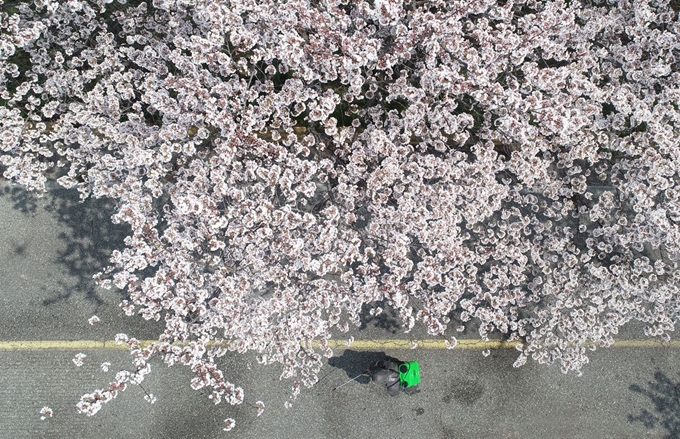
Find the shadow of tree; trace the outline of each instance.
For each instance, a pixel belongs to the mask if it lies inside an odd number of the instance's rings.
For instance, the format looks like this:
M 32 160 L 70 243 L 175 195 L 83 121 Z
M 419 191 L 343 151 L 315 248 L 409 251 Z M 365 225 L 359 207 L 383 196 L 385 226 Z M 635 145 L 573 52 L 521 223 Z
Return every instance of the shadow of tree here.
M 81 202 L 77 191 L 57 187 L 42 196 L 46 204 L 42 203 L 39 196 L 18 186 L 6 185 L 0 193 L 11 200 L 14 209 L 28 215 L 37 214 L 38 206 L 54 215 L 58 222 L 65 226 L 66 230 L 57 235 L 65 244 L 65 248 L 57 253 L 57 262 L 66 268 L 66 273 L 76 284 L 59 279 L 54 279 L 54 287 L 49 291 L 44 291 L 46 296 L 42 301 L 42 305 L 49 306 L 70 298 L 75 293 L 84 293 L 84 297 L 98 305 L 103 305 L 103 301 L 97 292 L 96 284 L 92 276 L 108 265 L 112 249 L 124 247 L 124 238 L 128 235 L 129 227 L 125 225 L 116 225 L 111 222 L 111 217 L 114 211 L 114 201 L 99 199 L 87 199 Z M 13 250 L 14 255 L 20 257 L 26 252 L 26 243 L 17 245 Z
M 667 439 L 680 439 L 680 381 L 674 382 L 667 375 L 660 371 L 654 373 L 654 381 L 649 381 L 646 387 L 634 384 L 629 387 L 630 390 L 648 397 L 654 405 L 654 413 L 644 408 L 638 415 L 628 415 L 628 419 L 629 423 L 640 422 L 648 429 L 652 429 L 660 426 L 667 430 Z
M 53 196 L 46 210 L 53 212 L 59 221 L 67 226 L 68 232 L 62 232 L 59 236 L 66 244 L 66 248 L 58 253 L 59 262 L 66 268 L 71 276 L 77 280 L 76 284 L 67 285 L 61 282 L 52 294 L 42 302 L 47 306 L 70 297 L 73 291 L 84 292 L 85 298 L 101 305 L 103 301 L 97 292 L 96 284 L 92 276 L 107 266 L 113 249 L 124 247 L 124 240 L 129 231 L 129 226 L 112 224 L 111 217 L 114 211 L 114 202 L 110 200 L 88 198 L 81 203 L 78 194 L 75 190 L 63 190 L 52 191 Z M 125 294 L 121 291 L 121 297 Z
M 379 301 L 371 305 L 367 304 L 362 305 L 362 310 L 360 316 L 361 325 L 359 326 L 359 330 L 365 330 L 369 323 L 371 323 L 377 328 L 384 329 L 395 335 L 402 326 L 399 319 L 397 311 L 392 308 L 383 301 Z M 371 316 L 370 311 L 378 306 L 383 308 L 383 312 L 376 316 Z
M 25 214 L 35 214 L 37 210 L 37 204 L 38 196 L 34 193 L 25 190 L 19 187 L 6 185 L 2 189 L 0 193 L 2 197 L 9 197 L 13 204 L 14 209 Z

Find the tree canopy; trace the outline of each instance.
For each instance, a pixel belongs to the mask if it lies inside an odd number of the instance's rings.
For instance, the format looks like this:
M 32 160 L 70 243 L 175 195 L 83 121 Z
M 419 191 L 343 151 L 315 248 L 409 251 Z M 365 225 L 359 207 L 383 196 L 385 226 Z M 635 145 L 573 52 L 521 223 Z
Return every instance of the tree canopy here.
M 333 355 L 326 342 L 360 324 L 362 309 L 378 315 L 388 306 L 398 312 L 406 332 L 419 323 L 455 347 L 455 334 L 474 324 L 483 340 L 497 333 L 520 342 L 516 367 L 530 358 L 541 363 L 560 363 L 563 371 L 579 371 L 587 361 L 587 347 L 609 347 L 622 324 L 635 320 L 646 324 L 645 334 L 668 339 L 680 310 L 680 146 L 680 25 L 676 3 L 657 1 L 536 0 L 372 1 L 326 0 L 37 0 L 0 2 L 0 165 L 6 178 L 41 192 L 50 178 L 87 196 L 116 200 L 113 222 L 129 224 L 131 233 L 111 256 L 111 267 L 96 276 L 102 286 L 125 289 L 124 312 L 165 322 L 165 332 L 149 347 L 122 333 L 118 339 L 130 345 L 136 366 L 133 372 L 120 372 L 108 387 L 84 396 L 78 408 L 91 415 L 129 383 L 141 383 L 153 355 L 192 368 L 192 388 L 210 387 L 215 401 L 243 402 L 243 390 L 228 380 L 215 361 L 230 351 L 253 352 L 259 362 L 282 364 L 282 377 L 294 380 L 292 398 L 315 383 L 324 358 Z

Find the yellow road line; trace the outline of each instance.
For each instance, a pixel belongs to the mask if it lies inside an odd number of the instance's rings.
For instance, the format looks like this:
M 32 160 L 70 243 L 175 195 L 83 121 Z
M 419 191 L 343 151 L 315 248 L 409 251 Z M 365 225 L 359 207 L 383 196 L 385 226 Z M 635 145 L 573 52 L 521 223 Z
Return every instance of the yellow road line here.
M 0 341 L 0 350 L 67 350 L 90 349 L 126 349 L 127 345 L 119 345 L 112 341 L 78 340 L 22 340 L 18 341 Z
M 395 339 L 393 340 L 356 340 L 348 347 L 343 340 L 329 340 L 329 346 L 332 348 L 345 348 L 362 350 L 377 349 L 448 349 L 444 340 L 413 340 Z M 460 340 L 459 338 L 454 350 L 461 349 L 471 350 L 476 349 L 513 349 L 521 343 L 517 341 L 506 342 L 499 340 L 484 341 L 476 339 Z M 615 341 L 611 347 L 622 348 L 680 348 L 680 340 L 672 340 L 669 342 L 664 342 L 654 339 L 634 339 L 632 340 L 621 340 Z M 587 347 L 592 344 L 586 344 Z
M 680 340 L 672 340 L 668 342 L 664 342 L 659 340 L 653 339 L 641 339 L 639 340 L 623 340 L 615 341 L 613 347 L 630 348 L 655 348 L 659 347 L 670 348 L 680 348 Z
M 120 345 L 113 341 L 77 340 L 21 340 L 19 341 L 0 341 L 0 351 L 25 350 L 76 350 L 99 349 L 113 349 L 124 350 L 128 348 L 125 344 Z M 349 346 L 342 340 L 333 339 L 328 341 L 328 346 L 334 349 L 379 350 L 422 349 L 442 350 L 447 348 L 443 340 L 432 339 L 414 340 L 398 339 L 356 340 Z M 663 342 L 655 339 L 617 340 L 612 347 L 619 348 L 680 348 L 680 340 L 673 340 L 669 342 Z M 493 349 L 515 348 L 518 342 L 507 342 L 492 340 L 486 342 L 479 340 L 459 340 L 454 350 L 470 350 Z M 143 340 L 139 342 L 141 346 L 148 346 L 154 340 Z
M 447 349 L 445 341 L 436 339 L 427 340 L 384 339 L 386 340 L 356 340 L 348 346 L 344 340 L 328 340 L 329 347 L 337 349 L 345 348 L 365 350 L 374 349 Z M 493 341 L 485 342 L 481 340 L 458 340 L 455 349 L 485 349 L 514 348 L 518 342 L 511 342 Z

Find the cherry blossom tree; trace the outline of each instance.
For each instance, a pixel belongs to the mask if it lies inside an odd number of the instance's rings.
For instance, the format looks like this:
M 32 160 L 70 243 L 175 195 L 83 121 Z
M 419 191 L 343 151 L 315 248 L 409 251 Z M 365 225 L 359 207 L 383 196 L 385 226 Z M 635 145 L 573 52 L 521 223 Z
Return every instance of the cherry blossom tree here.
M 192 388 L 209 388 L 213 402 L 242 403 L 245 394 L 219 368 L 217 359 L 233 351 L 253 354 L 261 364 L 280 363 L 283 378 L 293 380 L 292 399 L 316 382 L 325 357 L 333 355 L 327 341 L 360 324 L 362 308 L 378 315 L 386 305 L 398 312 L 407 333 L 418 323 L 455 346 L 455 333 L 474 326 L 485 341 L 496 333 L 519 342 L 518 368 L 530 358 L 540 363 L 559 363 L 564 372 L 577 371 L 588 361 L 587 350 L 611 345 L 620 327 L 630 321 L 644 322 L 646 334 L 668 340 L 680 311 L 680 149 L 680 24 L 677 4 L 664 0 L 454 0 L 368 0 L 68 0 L 0 1 L 0 162 L 4 177 L 41 192 L 50 178 L 86 197 L 113 199 L 117 207 L 111 221 L 130 225 L 130 234 L 111 256 L 111 266 L 96 276 L 102 287 L 117 286 L 128 293 L 121 305 L 127 314 L 165 322 L 165 332 L 149 347 L 122 333 L 117 340 L 130 346 L 135 369 L 119 372 L 109 386 L 83 397 L 78 409 L 91 415 L 129 384 L 141 384 L 153 357 L 192 368 Z

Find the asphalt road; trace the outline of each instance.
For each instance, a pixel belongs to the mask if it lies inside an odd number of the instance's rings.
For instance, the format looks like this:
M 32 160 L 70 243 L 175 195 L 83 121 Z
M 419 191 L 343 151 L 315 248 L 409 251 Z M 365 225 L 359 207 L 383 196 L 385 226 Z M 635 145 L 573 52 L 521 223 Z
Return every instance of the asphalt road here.
M 90 277 L 106 264 L 108 252 L 120 245 L 125 229 L 110 226 L 108 206 L 101 202 L 80 203 L 71 191 L 55 191 L 40 199 L 0 182 L 0 438 L 168 438 L 398 438 L 680 438 L 680 348 L 652 343 L 638 347 L 617 347 L 594 352 L 582 376 L 560 374 L 559 368 L 528 363 L 518 370 L 511 367 L 517 353 L 511 349 L 495 349 L 486 359 L 479 349 L 394 349 L 395 345 L 365 344 L 362 349 L 338 350 L 321 372 L 322 381 L 313 389 L 305 389 L 290 410 L 283 407 L 292 383 L 279 381 L 278 368 L 258 366 L 250 356 L 233 355 L 223 361 L 231 381 L 246 388 L 246 403 L 236 407 L 209 402 L 206 390 L 194 391 L 189 387 L 190 371 L 157 363 L 143 386 L 157 397 L 155 405 L 145 402 L 141 388 L 133 386 L 91 418 L 76 413 L 75 407 L 80 395 L 105 386 L 119 368 L 130 367 L 127 352 L 115 349 L 59 348 L 55 343 L 24 349 L 13 349 L 8 341 L 73 340 L 110 340 L 120 331 L 144 339 L 153 339 L 161 328 L 137 318 L 124 317 L 118 306 L 120 292 L 98 290 Z M 353 382 L 335 391 L 331 390 L 362 371 L 366 364 L 384 353 L 405 360 L 418 359 L 424 377 L 417 394 L 389 398 L 384 389 L 365 382 Z M 404 339 L 388 316 L 367 323 L 366 327 L 353 334 L 357 340 Z M 620 338 L 643 339 L 640 328 L 628 327 Z M 230 434 L 222 431 L 224 418 L 235 417 L 237 426 Z M 41 422 L 39 410 L 45 405 L 54 409 L 54 416 Z M 253 404 L 260 399 L 266 403 L 265 413 L 258 418 Z M 76 367 L 72 360 L 77 352 L 86 354 L 83 367 Z M 86 320 L 96 313 L 102 321 L 92 327 Z M 109 373 L 101 370 L 100 364 L 106 361 L 112 363 Z

